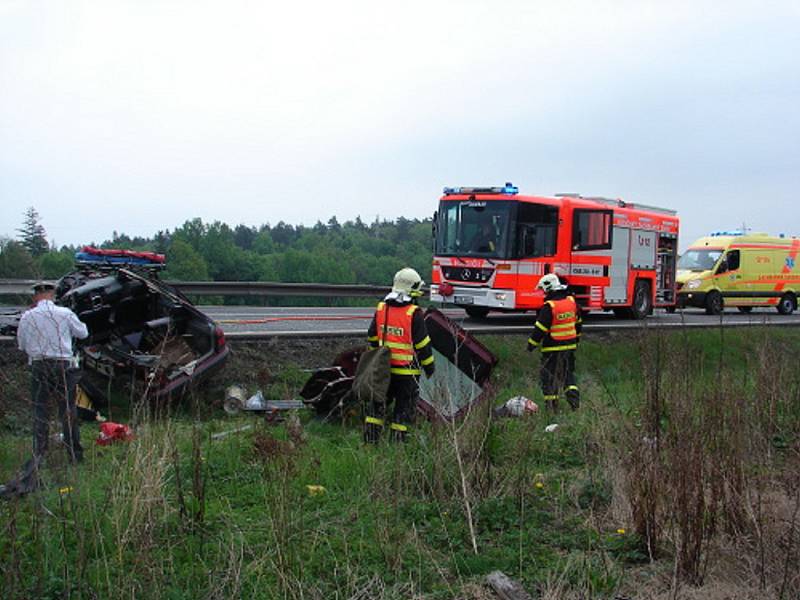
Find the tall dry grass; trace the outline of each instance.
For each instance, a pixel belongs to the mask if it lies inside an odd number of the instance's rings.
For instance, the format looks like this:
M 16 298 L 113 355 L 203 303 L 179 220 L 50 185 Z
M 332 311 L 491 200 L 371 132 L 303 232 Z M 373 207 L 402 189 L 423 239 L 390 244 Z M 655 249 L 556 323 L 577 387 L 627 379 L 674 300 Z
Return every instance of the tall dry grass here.
M 745 358 L 748 369 L 728 354 L 724 330 L 720 330 L 719 342 L 712 351 L 660 333 L 651 333 L 640 342 L 642 404 L 622 420 L 618 438 L 606 437 L 606 449 L 611 471 L 620 473 L 615 500 L 624 508 L 650 559 L 666 559 L 674 564 L 668 590 L 673 598 L 682 597 L 681 592 L 734 574 L 742 587 L 758 589 L 762 598 L 800 598 L 798 543 L 798 459 L 800 455 L 800 412 L 798 377 L 791 350 L 765 334 Z

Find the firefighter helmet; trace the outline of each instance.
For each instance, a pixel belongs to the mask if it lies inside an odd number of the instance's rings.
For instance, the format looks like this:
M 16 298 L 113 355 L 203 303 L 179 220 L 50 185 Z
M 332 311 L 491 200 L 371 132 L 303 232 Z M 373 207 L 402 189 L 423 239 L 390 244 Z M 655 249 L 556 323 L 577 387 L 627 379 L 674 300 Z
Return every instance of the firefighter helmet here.
M 537 286 L 538 289 L 542 289 L 546 293 L 566 289 L 566 286 L 562 284 L 557 275 L 551 273 L 543 276 L 540 280 Z
M 422 295 L 422 291 L 423 281 L 417 271 L 411 268 L 403 268 L 395 274 L 393 283 L 392 292 L 404 296 L 417 297 Z

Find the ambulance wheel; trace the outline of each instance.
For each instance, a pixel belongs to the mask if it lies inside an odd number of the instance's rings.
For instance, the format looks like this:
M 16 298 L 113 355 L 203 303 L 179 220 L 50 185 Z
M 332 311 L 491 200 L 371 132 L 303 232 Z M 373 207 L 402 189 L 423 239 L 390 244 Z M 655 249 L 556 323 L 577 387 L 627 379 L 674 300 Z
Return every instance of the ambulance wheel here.
M 777 306 L 777 310 L 780 314 L 785 315 L 790 315 L 795 310 L 797 306 L 796 299 L 793 294 L 789 293 L 785 293 L 781 298 Z
M 465 311 L 470 318 L 477 319 L 482 319 L 486 318 L 489 313 L 489 309 L 484 307 L 479 307 L 471 306 L 469 307 L 464 307 Z
M 707 294 L 705 303 L 706 305 L 705 309 L 707 314 L 712 315 L 718 315 L 722 314 L 724 308 L 724 304 L 722 296 L 718 291 L 712 291 Z
M 741 306 L 737 307 L 739 312 L 746 314 L 748 314 L 752 312 L 753 307 L 751 306 Z
M 650 290 L 650 284 L 646 281 L 640 280 L 635 283 L 633 298 L 633 303 L 630 312 L 631 317 L 635 319 L 643 319 L 652 312 L 652 300 Z

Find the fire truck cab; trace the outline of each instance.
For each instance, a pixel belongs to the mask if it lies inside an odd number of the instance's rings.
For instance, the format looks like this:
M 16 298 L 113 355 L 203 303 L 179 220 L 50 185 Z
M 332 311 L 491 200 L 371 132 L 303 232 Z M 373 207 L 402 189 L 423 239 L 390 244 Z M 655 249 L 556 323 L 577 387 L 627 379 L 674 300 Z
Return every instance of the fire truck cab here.
M 536 288 L 540 277 L 554 272 L 567 282 L 579 303 L 587 310 L 613 310 L 619 316 L 641 318 L 652 312 L 653 307 L 674 307 L 676 299 L 675 282 L 679 220 L 675 211 L 603 198 L 581 196 L 577 194 L 560 194 L 553 197 L 522 196 L 511 183 L 501 187 L 475 187 L 445 188 L 433 220 L 434 242 L 431 300 L 463 307 L 470 316 L 481 319 L 491 311 L 519 311 L 538 310 L 544 303 L 544 294 Z

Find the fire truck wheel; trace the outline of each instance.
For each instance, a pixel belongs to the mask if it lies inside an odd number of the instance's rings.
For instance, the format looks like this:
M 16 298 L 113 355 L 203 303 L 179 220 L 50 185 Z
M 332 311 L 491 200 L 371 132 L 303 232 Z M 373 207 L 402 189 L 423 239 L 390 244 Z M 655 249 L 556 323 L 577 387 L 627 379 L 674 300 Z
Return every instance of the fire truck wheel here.
M 783 315 L 789 315 L 793 313 L 797 306 L 796 299 L 792 293 L 786 293 L 781 297 L 777 307 L 778 312 Z
M 631 309 L 631 317 L 635 319 L 643 319 L 652 312 L 652 302 L 650 290 L 650 284 L 646 281 L 640 280 L 635 283 L 633 302 Z
M 724 304 L 722 296 L 718 291 L 710 291 L 706 297 L 706 313 L 710 315 L 718 315 L 722 314 L 724 308 Z
M 485 319 L 490 312 L 488 308 L 471 306 L 472 307 L 465 307 L 464 309 L 467 314 L 470 318 L 477 319 Z

